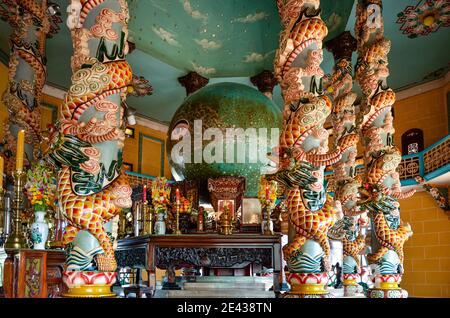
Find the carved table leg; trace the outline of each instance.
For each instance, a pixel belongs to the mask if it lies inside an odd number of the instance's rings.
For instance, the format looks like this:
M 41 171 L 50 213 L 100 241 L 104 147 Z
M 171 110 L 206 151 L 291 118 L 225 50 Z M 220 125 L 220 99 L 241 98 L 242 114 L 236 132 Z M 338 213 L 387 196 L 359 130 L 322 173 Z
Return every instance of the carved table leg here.
M 15 277 L 14 268 L 14 259 L 10 256 L 12 255 L 8 255 L 8 257 L 5 261 L 4 266 L 4 277 L 3 282 L 4 292 L 5 298 L 14 298 L 14 275 Z
M 147 268 L 148 282 L 148 286 L 152 291 L 149 297 L 149 294 L 147 294 L 147 298 L 153 297 L 153 296 L 156 290 L 156 275 L 155 270 L 148 270 Z

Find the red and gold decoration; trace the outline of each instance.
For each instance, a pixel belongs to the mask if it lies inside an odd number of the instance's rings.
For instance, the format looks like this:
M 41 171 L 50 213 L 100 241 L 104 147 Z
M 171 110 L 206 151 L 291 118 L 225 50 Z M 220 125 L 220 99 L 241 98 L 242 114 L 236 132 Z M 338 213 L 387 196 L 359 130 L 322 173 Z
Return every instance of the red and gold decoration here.
M 415 38 L 421 36 L 426 36 L 437 31 L 442 27 L 450 27 L 450 2 L 447 0 L 419 0 L 415 6 L 407 6 L 404 11 L 400 12 L 398 15 L 397 23 L 401 25 L 400 30 L 402 33 L 410 38 Z
M 170 203 L 170 199 L 171 187 L 169 181 L 164 177 L 157 177 L 152 183 L 152 203 L 154 208 L 157 213 L 160 211 L 167 211 L 168 206 Z

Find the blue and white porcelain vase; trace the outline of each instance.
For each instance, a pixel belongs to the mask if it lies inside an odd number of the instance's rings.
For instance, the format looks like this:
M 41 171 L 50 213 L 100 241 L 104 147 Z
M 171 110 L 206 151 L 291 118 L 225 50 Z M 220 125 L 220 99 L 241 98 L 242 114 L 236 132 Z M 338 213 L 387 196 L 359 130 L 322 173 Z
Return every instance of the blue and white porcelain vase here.
M 45 247 L 48 236 L 49 230 L 48 224 L 45 222 L 45 218 L 46 212 L 44 211 L 35 211 L 35 220 L 33 224 L 31 226 L 31 238 L 33 245 L 33 249 L 41 250 L 45 250 Z
M 154 231 L 155 235 L 164 235 L 166 231 L 165 216 L 165 212 L 158 212 L 157 215 L 157 219 L 155 223 Z

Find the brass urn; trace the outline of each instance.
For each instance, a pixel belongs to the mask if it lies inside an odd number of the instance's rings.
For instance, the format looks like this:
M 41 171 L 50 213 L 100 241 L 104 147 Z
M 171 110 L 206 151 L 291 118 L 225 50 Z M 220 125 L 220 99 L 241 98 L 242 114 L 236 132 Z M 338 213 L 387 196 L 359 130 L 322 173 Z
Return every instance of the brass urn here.
M 224 212 L 220 215 L 219 220 L 219 234 L 226 235 L 231 235 L 232 233 L 233 223 L 234 219 L 229 210 L 228 207 L 224 207 Z

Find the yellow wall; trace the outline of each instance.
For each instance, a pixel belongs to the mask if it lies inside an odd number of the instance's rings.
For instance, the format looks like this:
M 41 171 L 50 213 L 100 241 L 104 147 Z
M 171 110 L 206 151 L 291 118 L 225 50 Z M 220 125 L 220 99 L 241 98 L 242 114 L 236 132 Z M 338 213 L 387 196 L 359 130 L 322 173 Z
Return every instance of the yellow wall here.
M 46 132 L 47 128 L 47 125 L 53 123 L 53 118 L 57 115 L 53 113 L 58 110 L 58 108 L 63 100 L 47 95 L 43 95 L 42 106 L 40 107 L 41 111 L 41 129 Z M 0 97 L 3 93 L 6 90 L 8 81 L 8 68 L 2 63 L 0 63 Z M 1 141 L 4 135 L 3 127 L 8 118 L 7 108 L 3 103 L 1 97 L 0 100 L 0 139 Z
M 405 254 L 405 274 L 403 278 L 402 287 L 406 289 L 412 297 L 450 297 L 450 219 L 434 200 L 428 192 L 418 192 L 411 198 L 400 201 L 401 213 L 402 220 L 411 224 L 414 235 L 406 242 L 404 250 Z M 447 93 L 450 89 L 450 82 L 442 87 L 395 102 L 395 143 L 401 150 L 401 134 L 412 128 L 419 128 L 423 130 L 424 136 L 424 147 L 427 147 L 438 141 L 448 134 Z
M 444 211 L 438 207 L 435 201 L 428 192 L 418 192 L 410 199 L 400 201 L 401 211 L 401 217 L 403 221 L 410 223 L 414 234 L 406 243 L 404 248 L 405 256 L 405 273 L 401 284 L 409 293 L 413 297 L 450 297 L 450 217 L 446 215 Z
M 436 142 L 449 133 L 448 128 L 447 106 L 446 95 L 450 88 L 450 82 L 447 85 L 421 94 L 397 101 L 394 105 L 394 113 L 395 143 L 400 150 L 401 148 L 401 135 L 411 128 L 418 128 L 423 130 L 424 138 L 424 146 L 425 148 Z
M 141 173 L 154 176 L 161 176 L 161 172 L 162 164 L 164 172 L 163 175 L 170 179 L 171 177 L 166 151 L 167 134 L 150 128 L 139 125 L 132 126 L 135 130 L 135 134 L 134 138 L 126 138 L 124 148 L 124 162 L 131 163 L 133 166 L 133 172 L 139 172 L 139 157 L 141 160 Z M 161 152 L 164 158 L 165 159 L 161 160 Z

